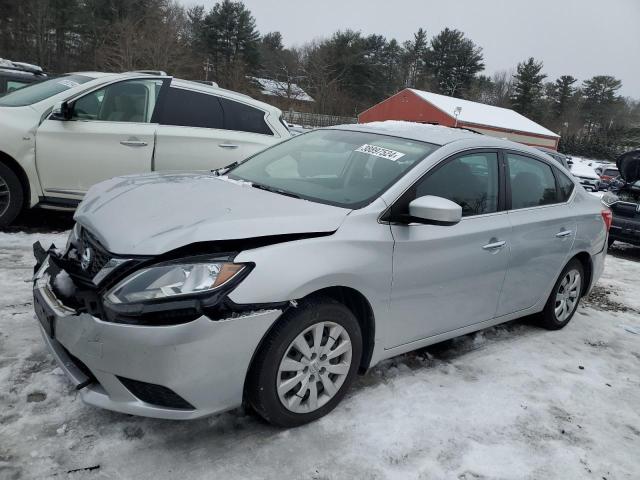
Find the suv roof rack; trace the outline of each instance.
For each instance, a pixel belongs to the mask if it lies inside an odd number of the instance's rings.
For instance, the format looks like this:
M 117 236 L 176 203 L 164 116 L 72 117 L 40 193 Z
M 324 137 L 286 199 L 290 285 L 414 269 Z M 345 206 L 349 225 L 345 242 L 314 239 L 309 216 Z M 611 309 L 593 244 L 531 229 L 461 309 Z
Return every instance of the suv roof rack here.
M 4 70 L 8 70 L 26 72 L 31 73 L 35 75 L 41 75 L 45 76 L 43 69 L 39 66 L 26 63 L 22 62 L 16 62 L 9 60 L 0 58 L 0 69 Z
M 138 73 L 152 75 L 164 76 L 168 76 L 168 75 L 165 71 L 159 70 L 132 70 L 134 71 L 123 72 L 126 73 Z

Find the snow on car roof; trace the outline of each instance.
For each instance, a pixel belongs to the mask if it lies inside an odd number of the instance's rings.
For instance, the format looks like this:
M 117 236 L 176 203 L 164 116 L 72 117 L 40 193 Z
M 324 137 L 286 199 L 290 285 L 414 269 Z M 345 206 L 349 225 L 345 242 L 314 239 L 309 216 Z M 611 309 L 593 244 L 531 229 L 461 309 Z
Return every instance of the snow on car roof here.
M 335 129 L 359 131 L 393 136 L 440 145 L 463 139 L 471 139 L 486 138 L 485 136 L 466 130 L 447 127 L 439 125 L 423 124 L 414 122 L 391 120 L 366 123 L 338 125 L 330 128 Z M 499 141 L 503 141 L 496 138 L 491 137 L 492 140 Z
M 455 117 L 455 111 L 459 106 L 460 110 L 458 117 L 459 121 L 463 122 L 496 127 L 523 132 L 555 137 L 560 136 L 518 113 L 513 110 L 442 95 L 415 89 L 408 89 L 437 108 L 450 116 Z

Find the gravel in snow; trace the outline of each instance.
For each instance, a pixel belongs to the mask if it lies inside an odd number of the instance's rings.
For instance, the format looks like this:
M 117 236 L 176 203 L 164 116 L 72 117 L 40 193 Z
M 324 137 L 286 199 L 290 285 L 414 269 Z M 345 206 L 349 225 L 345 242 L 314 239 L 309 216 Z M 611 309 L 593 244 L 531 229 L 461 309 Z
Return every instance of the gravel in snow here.
M 526 319 L 473 334 L 384 362 L 359 379 L 350 393 L 332 414 L 312 424 L 294 430 L 280 430 L 266 425 L 241 409 L 217 416 L 185 423 L 133 417 L 84 405 L 45 349 L 32 314 L 30 278 L 32 270 L 31 244 L 37 239 L 64 245 L 66 234 L 0 233 L 0 479 L 67 478 L 78 479 L 239 478 L 340 479 L 347 478 L 386 479 L 637 479 L 640 475 L 640 368 L 640 333 L 640 248 L 613 248 L 601 282 L 566 329 L 556 332 L 543 331 Z

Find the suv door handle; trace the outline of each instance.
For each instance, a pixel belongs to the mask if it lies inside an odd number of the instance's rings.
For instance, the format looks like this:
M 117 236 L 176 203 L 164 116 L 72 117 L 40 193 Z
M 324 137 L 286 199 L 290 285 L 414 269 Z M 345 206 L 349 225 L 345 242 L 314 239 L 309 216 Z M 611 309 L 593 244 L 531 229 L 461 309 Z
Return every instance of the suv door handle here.
M 143 147 L 148 145 L 148 143 L 143 141 L 131 139 L 124 141 L 120 141 L 120 144 L 124 146 L 135 147 Z
M 235 149 L 239 147 L 239 145 L 227 143 L 226 143 L 219 144 L 220 147 L 230 149 Z
M 497 250 L 505 246 L 506 245 L 506 241 L 496 241 L 498 242 L 493 242 L 483 246 L 482 249 L 487 250 Z
M 554 235 L 558 238 L 564 238 L 571 235 L 573 232 L 569 230 L 564 230 Z

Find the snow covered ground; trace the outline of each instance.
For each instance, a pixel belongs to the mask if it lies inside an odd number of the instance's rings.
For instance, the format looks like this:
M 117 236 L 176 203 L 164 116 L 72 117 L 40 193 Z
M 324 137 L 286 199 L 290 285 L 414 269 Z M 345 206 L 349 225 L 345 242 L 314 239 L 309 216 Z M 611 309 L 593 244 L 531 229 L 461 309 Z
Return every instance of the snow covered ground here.
M 32 315 L 30 278 L 32 266 L 31 245 L 35 240 L 64 244 L 66 234 L 0 232 L 0 479 L 68 478 L 77 479 L 225 479 L 229 478 L 326 479 L 362 478 L 371 479 L 636 479 L 640 477 L 640 248 L 615 246 L 607 260 L 604 276 L 567 328 L 558 332 L 547 332 L 524 320 L 457 339 L 388 361 L 359 379 L 349 395 L 332 414 L 312 424 L 293 430 L 276 430 L 240 410 L 197 421 L 177 422 L 138 418 L 84 406 L 45 350 Z

